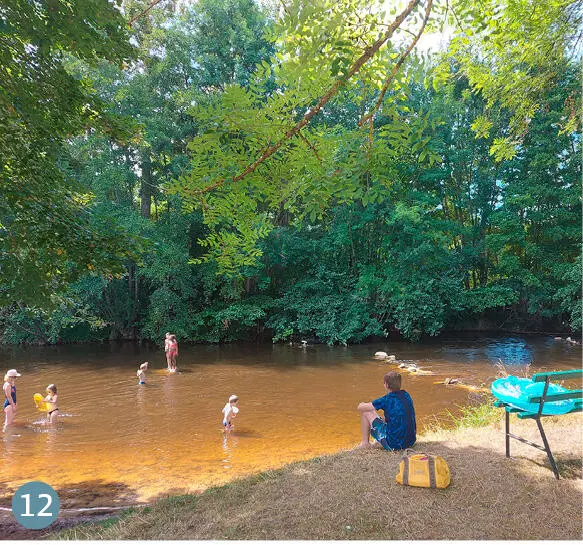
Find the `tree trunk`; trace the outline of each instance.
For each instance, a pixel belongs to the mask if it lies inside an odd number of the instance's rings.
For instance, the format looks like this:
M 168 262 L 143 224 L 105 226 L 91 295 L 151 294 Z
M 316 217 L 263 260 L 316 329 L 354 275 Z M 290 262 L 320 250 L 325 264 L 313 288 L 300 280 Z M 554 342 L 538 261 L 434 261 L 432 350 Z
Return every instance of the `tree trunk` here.
M 144 218 L 150 219 L 151 213 L 152 187 L 152 166 L 149 151 L 142 152 L 142 170 L 140 194 L 141 198 L 141 216 Z

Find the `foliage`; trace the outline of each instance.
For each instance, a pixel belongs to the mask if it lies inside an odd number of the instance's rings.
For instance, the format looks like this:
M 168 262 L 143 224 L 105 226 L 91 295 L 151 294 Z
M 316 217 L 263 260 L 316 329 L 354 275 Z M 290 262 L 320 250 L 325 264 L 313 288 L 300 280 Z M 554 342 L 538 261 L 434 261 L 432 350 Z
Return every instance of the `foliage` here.
M 547 91 L 552 88 L 561 77 L 569 58 L 576 59 L 580 53 L 579 46 L 582 36 L 583 11 L 580 0 L 560 0 L 549 2 L 542 0 L 516 0 L 501 3 L 495 0 L 486 0 L 478 4 L 464 0 L 455 0 L 451 5 L 450 22 L 456 29 L 448 53 L 459 64 L 473 91 L 485 98 L 487 107 L 486 114 L 475 121 L 474 129 L 477 137 L 487 137 L 488 116 L 492 110 L 502 107 L 512 112 L 506 130 L 491 142 L 490 151 L 497 161 L 510 160 L 515 156 L 531 122 L 544 103 Z M 575 112 L 581 110 L 580 93 L 567 96 L 562 106 L 561 121 L 557 127 L 559 133 L 575 132 L 580 124 L 580 119 Z
M 68 53 L 91 64 L 101 59 L 119 63 L 128 59 L 132 53 L 127 38 L 124 19 L 114 3 L 103 0 L 32 2 L 21 0 L 6 0 L 0 9 L 0 185 L 0 265 L 2 272 L 0 283 L 0 300 L 4 303 L 15 300 L 47 306 L 54 291 L 89 269 L 115 270 L 119 263 L 118 257 L 130 254 L 131 242 L 120 237 L 121 233 L 100 230 L 90 204 L 91 196 L 65 176 L 58 165 L 65 141 L 73 135 L 99 127 L 118 137 L 124 133 L 124 126 L 118 119 L 104 115 L 103 105 L 86 80 L 77 79 L 66 71 L 63 60 Z
M 294 0 L 285 5 L 282 16 L 274 26 L 273 35 L 279 37 L 275 59 L 261 64 L 248 87 L 234 85 L 227 88 L 214 108 L 196 107 L 192 112 L 203 131 L 190 142 L 189 149 L 193 152 L 189 174 L 173 181 L 169 186 L 171 192 L 180 195 L 188 210 L 202 209 L 205 224 L 213 231 L 200 243 L 210 250 L 206 258 L 216 260 L 221 272 L 235 276 L 242 267 L 254 264 L 261 255 L 257 242 L 266 236 L 274 226 L 273 221 L 281 211 L 302 217 L 316 214 L 315 207 L 326 208 L 334 193 L 347 200 L 354 191 L 349 179 L 341 178 L 331 164 L 342 134 L 324 130 L 315 131 L 308 128 L 308 123 L 349 84 L 353 86 L 356 74 L 368 85 L 381 86 L 385 78 L 380 76 L 379 51 L 390 40 L 415 27 L 411 20 L 420 2 L 413 0 L 398 14 L 396 7 L 390 10 L 391 23 L 387 24 L 379 3 L 374 1 L 363 7 L 354 0 L 305 2 Z M 270 92 L 272 75 L 277 89 Z
M 457 408 L 459 415 L 454 415 L 450 410 L 446 411 L 446 415 L 453 425 L 453 429 L 463 429 L 485 427 L 501 421 L 503 413 L 490 402 L 481 402 L 475 405 L 465 406 L 458 405 Z
M 14 111 L 1 122 L 10 128 L 0 150 L 10 150 L 8 169 L 20 169 L 0 196 L 2 289 L 8 302 L 0 310 L 0 328 L 4 342 L 64 342 L 93 339 L 138 338 L 158 341 L 170 329 L 183 341 L 222 342 L 271 336 L 274 341 L 310 338 L 329 343 L 353 343 L 397 333 L 412 341 L 454 327 L 472 326 L 485 316 L 498 327 L 581 328 L 581 255 L 580 134 L 572 114 L 581 99 L 577 68 L 569 61 L 574 4 L 553 3 L 548 13 L 569 12 L 554 25 L 535 1 L 532 21 L 522 20 L 526 3 L 519 1 L 481 11 L 459 0 L 446 6 L 412 3 L 413 11 L 386 37 L 397 11 L 385 13 L 353 0 L 286 3 L 279 19 L 251 0 L 205 0 L 186 6 L 179 2 L 160 3 L 131 25 L 137 60 L 126 59 L 122 27 L 111 36 L 122 44 L 104 59 L 102 46 L 76 54 L 55 35 L 51 68 L 71 87 L 71 103 L 59 88 L 47 97 L 55 116 L 36 119 L 39 138 L 22 147 L 10 134 L 28 134 Z M 442 62 L 408 52 L 426 23 L 433 29 L 444 15 L 458 24 L 449 54 Z M 79 24 L 81 6 L 74 3 L 71 33 L 83 33 L 83 44 L 93 43 Z M 145 0 L 127 0 L 123 11 L 131 18 L 149 7 Z M 11 64 L 15 98 L 29 83 L 16 75 Z M 38 155 L 34 161 L 21 161 L 28 148 Z M 539 48 L 556 37 L 556 52 Z M 32 197 L 21 209 L 19 199 L 27 190 Z M 383 46 L 370 49 L 380 35 Z M 524 56 L 513 58 L 524 44 Z

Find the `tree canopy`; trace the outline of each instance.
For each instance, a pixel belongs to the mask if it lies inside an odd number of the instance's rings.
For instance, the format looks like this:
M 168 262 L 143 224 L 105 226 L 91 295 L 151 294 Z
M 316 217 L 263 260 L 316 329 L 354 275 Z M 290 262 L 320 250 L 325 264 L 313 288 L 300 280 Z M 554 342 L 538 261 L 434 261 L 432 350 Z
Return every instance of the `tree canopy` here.
M 87 270 L 114 267 L 117 255 L 125 253 L 124 234 L 109 224 L 110 234 L 104 227 L 112 220 L 92 216 L 91 197 L 68 177 L 61 166 L 67 140 L 88 130 L 100 129 L 113 136 L 121 135 L 123 127 L 115 118 L 104 115 L 102 99 L 93 92 L 88 81 L 79 80 L 65 69 L 65 60 L 69 54 L 92 64 L 104 59 L 120 64 L 130 59 L 132 51 L 124 18 L 116 5 L 105 0 L 31 2 L 24 0 L 6 0 L 0 8 L 0 161 L 1 168 L 0 217 L 0 300 L 4 302 L 17 300 L 34 304 L 48 303 L 52 293 L 61 285 Z
M 356 342 L 397 332 L 410 340 L 456 327 L 579 328 L 581 323 L 580 83 L 581 2 L 528 0 L 474 3 L 467 0 L 431 1 L 288 0 L 269 6 L 250 0 L 201 0 L 197 3 L 102 0 L 31 2 L 9 0 L 0 7 L 0 156 L 2 168 L 0 205 L 0 327 L 5 341 L 52 341 L 97 338 L 156 338 L 167 329 L 194 341 L 223 342 L 265 334 L 277 341 L 308 335 L 326 342 Z M 423 38 L 441 34 L 448 44 L 439 52 L 420 48 Z

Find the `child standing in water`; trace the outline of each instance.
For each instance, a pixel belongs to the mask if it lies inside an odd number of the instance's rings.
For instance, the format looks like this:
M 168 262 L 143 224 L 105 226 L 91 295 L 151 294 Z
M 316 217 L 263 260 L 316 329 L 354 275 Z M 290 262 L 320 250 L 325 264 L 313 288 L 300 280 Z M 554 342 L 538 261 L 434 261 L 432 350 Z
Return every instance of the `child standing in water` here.
M 57 388 L 55 384 L 50 384 L 46 389 L 48 395 L 44 399 L 44 401 L 52 404 L 52 408 L 47 414 L 47 418 L 49 423 L 54 423 L 57 421 L 57 417 L 59 413 L 59 409 L 57 405 L 58 397 L 57 392 Z
M 238 402 L 238 395 L 231 395 L 228 401 L 223 409 L 222 408 L 223 418 L 222 423 L 225 431 L 233 429 L 232 419 L 236 417 L 239 411 L 237 406 Z
M 169 368 L 170 372 L 176 372 L 177 369 L 176 364 L 176 358 L 178 354 L 178 345 L 177 340 L 175 335 L 170 335 L 167 355 L 168 355 Z
M 141 364 L 137 372 L 137 375 L 139 379 L 139 384 L 146 384 L 146 374 L 148 367 L 148 362 L 143 362 L 145 363 Z
M 16 398 L 16 385 L 15 387 L 16 377 L 22 376 L 14 369 L 10 369 L 4 377 L 3 391 L 5 396 L 5 399 L 3 407 L 5 414 L 5 422 L 3 427 L 3 431 L 6 431 L 7 427 L 11 425 L 15 416 L 17 407 Z

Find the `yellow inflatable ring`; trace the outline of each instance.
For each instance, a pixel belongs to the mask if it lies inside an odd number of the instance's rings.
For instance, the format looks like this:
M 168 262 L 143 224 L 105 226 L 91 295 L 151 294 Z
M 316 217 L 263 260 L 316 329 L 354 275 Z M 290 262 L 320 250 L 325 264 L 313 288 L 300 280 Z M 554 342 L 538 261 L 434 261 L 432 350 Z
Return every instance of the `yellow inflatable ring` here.
M 51 411 L 54 407 L 54 403 L 48 402 L 44 400 L 43 396 L 39 393 L 35 393 L 33 397 L 35 403 L 38 410 L 42 412 L 47 412 Z

